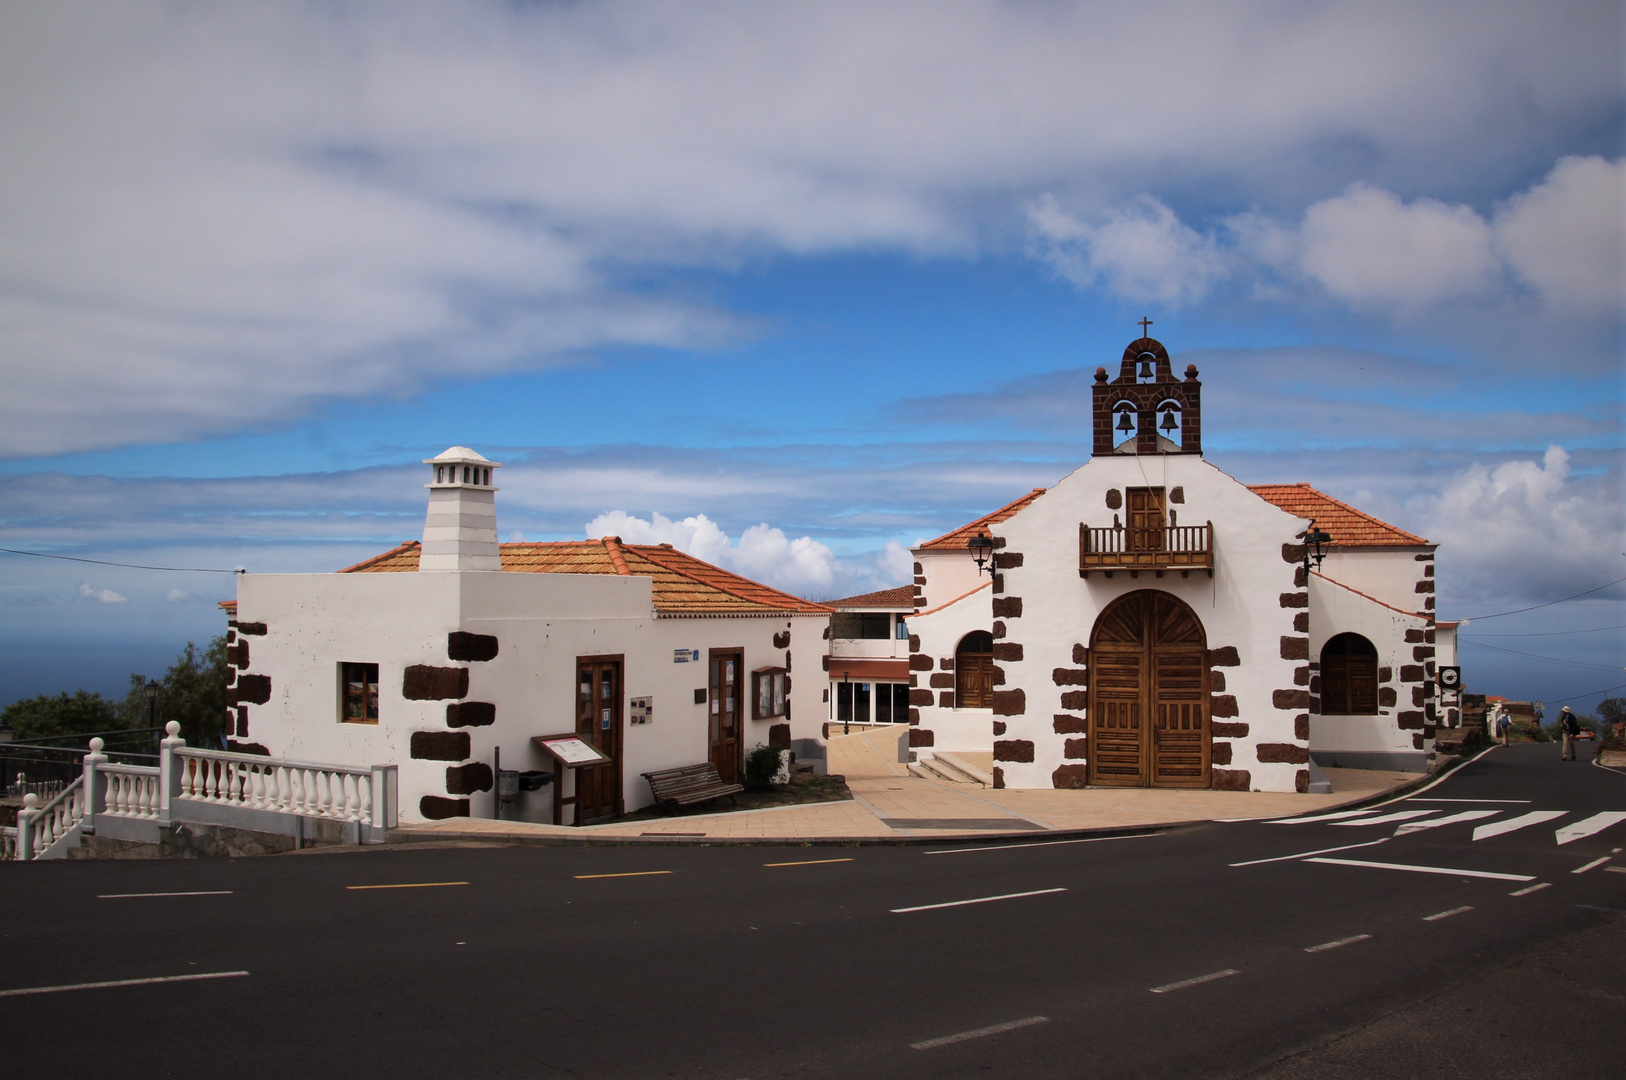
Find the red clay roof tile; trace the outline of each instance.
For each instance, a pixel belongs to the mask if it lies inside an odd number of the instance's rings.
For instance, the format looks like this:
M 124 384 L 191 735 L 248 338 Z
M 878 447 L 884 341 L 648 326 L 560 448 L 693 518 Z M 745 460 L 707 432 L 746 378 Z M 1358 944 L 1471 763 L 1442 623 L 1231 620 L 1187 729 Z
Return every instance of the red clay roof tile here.
M 983 531 L 989 526 L 1002 522 L 1013 516 L 1045 492 L 1045 488 L 1035 488 L 1028 494 L 994 511 L 944 535 L 920 545 L 922 550 L 967 550 L 967 544 L 973 535 Z
M 1305 483 L 1276 485 L 1252 485 L 1249 489 L 1267 501 L 1294 515 L 1314 520 L 1317 526 L 1332 537 L 1331 547 L 1385 546 L 1415 546 L 1430 545 L 1429 541 L 1381 521 L 1331 497 Z

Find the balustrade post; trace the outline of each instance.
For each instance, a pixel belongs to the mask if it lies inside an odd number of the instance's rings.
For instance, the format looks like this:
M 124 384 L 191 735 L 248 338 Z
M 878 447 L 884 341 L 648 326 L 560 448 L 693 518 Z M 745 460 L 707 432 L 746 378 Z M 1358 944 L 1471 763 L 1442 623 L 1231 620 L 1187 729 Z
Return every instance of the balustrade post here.
M 17 813 L 17 850 L 16 859 L 21 862 L 33 859 L 35 852 L 35 825 L 40 815 L 38 795 L 31 792 L 24 794 L 22 807 Z
M 371 768 L 370 784 L 371 789 L 370 825 L 372 834 L 369 842 L 382 843 L 387 830 L 397 825 L 398 780 L 398 767 L 392 764 L 384 765 L 375 764 Z
M 81 822 L 81 831 L 85 834 L 93 834 L 95 830 L 95 819 L 97 814 L 105 809 L 105 776 L 99 767 L 109 759 L 102 752 L 105 743 L 99 736 L 89 741 L 90 752 L 82 759 L 83 774 L 82 795 L 84 810 Z
M 168 737 L 160 741 L 160 760 L 159 764 L 157 820 L 160 827 L 166 827 L 172 823 L 172 801 L 180 795 L 182 777 L 181 771 L 186 765 L 176 754 L 176 750 L 186 745 L 185 740 L 179 737 L 180 726 L 177 721 L 169 721 L 165 728 Z

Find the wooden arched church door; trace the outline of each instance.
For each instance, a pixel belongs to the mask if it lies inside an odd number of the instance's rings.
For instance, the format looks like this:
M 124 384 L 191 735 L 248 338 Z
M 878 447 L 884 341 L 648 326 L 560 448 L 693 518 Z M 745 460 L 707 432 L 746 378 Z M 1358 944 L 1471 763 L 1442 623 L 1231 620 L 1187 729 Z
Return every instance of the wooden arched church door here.
M 1206 642 L 1202 623 L 1187 605 L 1167 593 L 1144 589 L 1118 598 L 1100 615 L 1093 630 L 1089 657 L 1088 746 L 1089 783 L 1098 785 L 1208 788 L 1212 744 L 1209 729 Z

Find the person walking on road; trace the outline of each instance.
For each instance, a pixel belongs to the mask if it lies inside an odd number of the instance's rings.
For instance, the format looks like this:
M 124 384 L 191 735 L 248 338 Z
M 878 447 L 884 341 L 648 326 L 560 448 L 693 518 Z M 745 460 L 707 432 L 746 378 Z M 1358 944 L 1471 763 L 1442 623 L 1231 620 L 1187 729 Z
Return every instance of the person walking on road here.
M 1580 727 L 1578 721 L 1569 706 L 1564 706 L 1559 717 L 1562 739 L 1562 760 L 1576 760 L 1575 746 L 1577 737 L 1580 733 Z

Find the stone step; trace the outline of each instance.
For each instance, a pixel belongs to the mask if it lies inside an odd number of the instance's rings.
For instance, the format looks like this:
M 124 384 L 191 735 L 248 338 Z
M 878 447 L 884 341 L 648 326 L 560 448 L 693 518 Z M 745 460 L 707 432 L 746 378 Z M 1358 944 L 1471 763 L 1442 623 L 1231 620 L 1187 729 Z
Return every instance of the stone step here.
M 932 757 L 918 761 L 910 765 L 910 770 L 913 774 L 954 783 L 987 786 L 991 783 L 991 777 L 986 781 L 979 777 L 980 770 L 959 761 L 950 754 L 938 753 Z
M 940 762 L 946 764 L 982 786 L 992 787 L 993 779 L 991 773 L 957 754 L 950 752 L 938 752 L 934 758 Z

